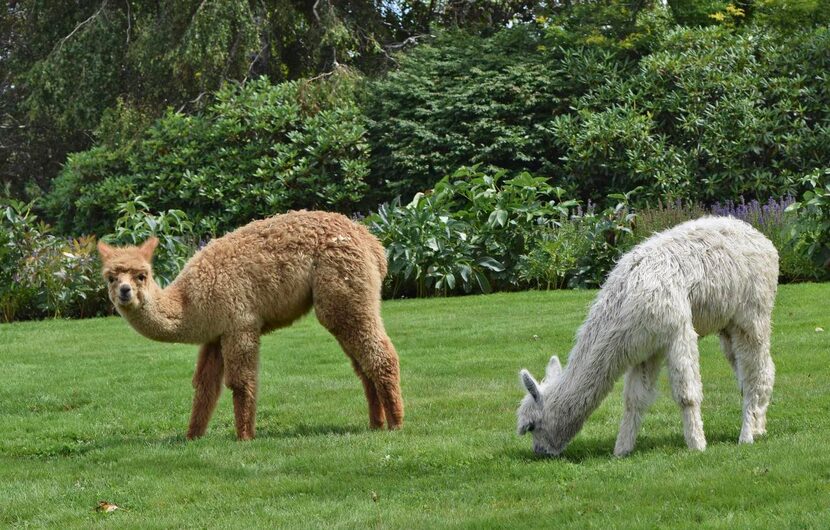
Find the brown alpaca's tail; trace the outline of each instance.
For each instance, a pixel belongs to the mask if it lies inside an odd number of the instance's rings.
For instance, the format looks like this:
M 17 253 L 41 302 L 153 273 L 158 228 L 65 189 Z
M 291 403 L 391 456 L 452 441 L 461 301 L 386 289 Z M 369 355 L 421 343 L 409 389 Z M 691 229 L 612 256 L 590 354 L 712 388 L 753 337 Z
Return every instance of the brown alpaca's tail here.
M 381 280 L 385 279 L 388 271 L 386 254 L 385 249 L 378 239 L 372 236 L 371 246 L 372 252 L 375 256 Z

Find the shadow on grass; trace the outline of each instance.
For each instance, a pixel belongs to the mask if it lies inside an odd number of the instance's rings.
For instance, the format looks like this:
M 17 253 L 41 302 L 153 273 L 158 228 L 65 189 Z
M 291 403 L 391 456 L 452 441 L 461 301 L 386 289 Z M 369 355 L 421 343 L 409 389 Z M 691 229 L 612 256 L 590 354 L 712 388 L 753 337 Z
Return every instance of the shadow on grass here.
M 596 459 L 605 460 L 613 456 L 616 438 L 584 438 L 578 437 L 568 446 L 563 454 L 557 457 L 538 455 L 533 452 L 531 439 L 527 436 L 528 444 L 526 449 L 507 448 L 503 453 L 506 457 L 526 462 L 554 460 L 556 459 L 571 463 L 583 463 Z M 685 450 L 687 446 L 681 432 L 677 434 L 656 436 L 642 435 L 638 437 L 636 446 L 632 455 L 664 452 L 676 450 Z M 706 432 L 707 442 L 709 446 L 716 444 L 731 444 L 737 447 L 738 433 L 723 431 Z
M 297 424 L 280 426 L 266 427 L 257 430 L 257 438 L 280 439 L 309 437 L 326 436 L 341 436 L 371 432 L 368 427 L 363 426 L 336 424 Z
M 285 424 L 283 425 L 269 425 L 257 427 L 254 441 L 258 440 L 279 439 L 325 436 L 343 436 L 375 432 L 364 426 L 337 424 Z M 229 440 L 237 441 L 236 434 L 232 427 L 228 428 L 219 426 L 207 431 L 205 435 L 195 440 L 187 440 L 184 432 L 153 439 L 147 438 L 125 437 L 124 440 L 128 442 L 141 442 L 156 446 L 186 444 L 201 441 L 218 440 L 225 441 Z
M 326 436 L 345 436 L 373 432 L 367 427 L 352 425 L 319 424 L 297 424 L 299 425 L 265 426 L 257 429 L 254 441 Z M 237 440 L 235 432 L 231 429 L 216 428 L 208 431 L 205 435 L 195 440 L 188 440 L 184 432 L 160 437 L 148 436 L 144 437 L 126 436 L 120 438 L 112 437 L 104 442 L 99 446 L 129 445 L 136 444 L 155 447 L 171 447 L 201 442 L 222 441 L 233 441 L 241 444 L 248 443 Z

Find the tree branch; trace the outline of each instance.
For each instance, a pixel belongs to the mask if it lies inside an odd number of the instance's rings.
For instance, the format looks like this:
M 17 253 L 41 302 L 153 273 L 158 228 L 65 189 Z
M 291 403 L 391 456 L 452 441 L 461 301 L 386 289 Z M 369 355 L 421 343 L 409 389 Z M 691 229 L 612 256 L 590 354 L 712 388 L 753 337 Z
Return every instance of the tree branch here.
M 262 25 L 262 20 L 267 18 L 267 7 L 260 1 L 260 6 L 262 9 L 262 15 L 259 19 L 252 14 L 252 18 L 261 42 L 265 40 L 261 47 L 248 66 L 240 85 L 244 86 L 249 78 L 255 65 L 269 47 L 269 43 L 267 37 L 263 40 Z
M 308 79 L 309 82 L 319 80 L 333 75 L 339 71 L 342 70 L 348 71 L 348 66 L 341 65 L 340 63 L 335 62 L 334 66 L 330 71 L 322 73 L 314 77 Z
M 189 104 L 195 104 L 199 102 L 202 98 L 203 97 L 208 94 L 208 91 L 202 91 L 195 99 L 188 101 L 187 101 L 180 106 L 175 113 L 179 113 L 183 111 L 185 107 Z
M 126 43 L 128 46 L 130 42 L 131 24 L 131 11 L 130 0 L 125 0 L 125 1 L 127 8 L 127 23 L 128 25 L 127 30 L 127 34 Z
M 312 10 L 316 20 L 319 25 L 321 22 L 320 17 L 318 11 L 318 7 L 320 3 L 321 0 L 316 0 L 314 4 L 313 5 Z
M 267 41 L 260 49 L 258 53 L 256 54 L 246 70 L 246 73 L 240 84 L 245 85 L 252 71 L 254 66 L 268 47 Z
M 52 52 L 53 53 L 60 50 L 65 42 L 84 26 L 89 23 L 97 17 L 103 10 L 106 6 L 109 0 L 104 0 L 99 9 L 92 15 L 88 18 L 77 25 L 68 35 L 61 39 L 61 40 L 56 47 Z
M 434 37 L 430 34 L 421 34 L 419 35 L 414 35 L 407 38 L 403 41 L 399 43 L 384 45 L 384 48 L 388 50 L 397 50 L 405 47 L 411 45 L 417 44 L 417 40 L 429 37 Z

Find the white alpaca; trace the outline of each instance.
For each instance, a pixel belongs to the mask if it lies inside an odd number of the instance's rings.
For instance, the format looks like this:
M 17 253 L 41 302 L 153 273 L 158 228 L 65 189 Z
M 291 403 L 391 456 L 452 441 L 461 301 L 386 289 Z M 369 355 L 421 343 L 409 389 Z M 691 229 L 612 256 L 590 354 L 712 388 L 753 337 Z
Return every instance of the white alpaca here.
M 519 372 L 527 393 L 517 412 L 519 435 L 532 430 L 536 453 L 559 455 L 625 371 L 624 412 L 614 452 L 618 457 L 632 452 L 644 413 L 655 397 L 657 377 L 664 359 L 667 363 L 673 397 L 682 409 L 685 440 L 690 449 L 705 450 L 706 444 L 700 410 L 702 395 L 697 337 L 719 332 L 723 351 L 733 368 L 743 395 L 743 417 L 739 442 L 752 444 L 754 436 L 765 434 L 766 413 L 773 387 L 774 365 L 769 353 L 772 310 L 777 287 L 778 253 L 770 241 L 747 223 L 731 218 L 708 217 L 684 223 L 653 236 L 624 255 L 610 273 L 580 330 L 564 371 L 555 355 L 551 359 L 542 382 L 538 384 L 526 369 Z

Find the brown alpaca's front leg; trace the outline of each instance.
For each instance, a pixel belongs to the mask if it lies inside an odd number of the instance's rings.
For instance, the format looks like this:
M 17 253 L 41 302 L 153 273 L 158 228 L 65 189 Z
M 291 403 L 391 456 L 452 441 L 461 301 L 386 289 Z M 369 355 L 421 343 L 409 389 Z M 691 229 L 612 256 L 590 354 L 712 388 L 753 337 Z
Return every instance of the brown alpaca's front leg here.
M 187 438 L 191 440 L 200 437 L 204 434 L 221 392 L 221 386 L 223 371 L 223 360 L 220 346 L 218 341 L 201 346 L 192 382 L 195 392 L 191 417 Z
M 249 440 L 255 437 L 255 428 L 256 402 L 258 376 L 259 352 L 259 332 L 237 332 L 224 335 L 221 342 L 224 364 L 226 385 L 232 390 L 233 396 L 235 421 L 238 440 Z

